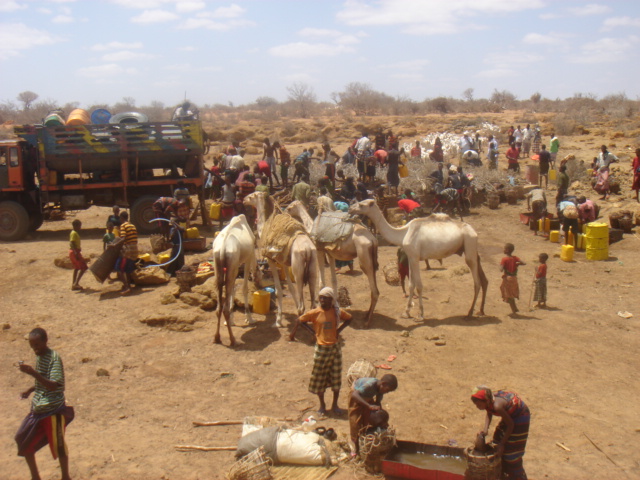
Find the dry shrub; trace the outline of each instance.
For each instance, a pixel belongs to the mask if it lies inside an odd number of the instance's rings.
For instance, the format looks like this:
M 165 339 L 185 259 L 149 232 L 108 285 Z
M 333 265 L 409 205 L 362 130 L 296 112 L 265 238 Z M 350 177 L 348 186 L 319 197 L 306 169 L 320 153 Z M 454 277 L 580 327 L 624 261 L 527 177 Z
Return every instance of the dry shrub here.
M 280 136 L 283 138 L 293 137 L 298 131 L 298 129 L 296 125 L 292 122 L 288 121 L 284 123 L 280 129 Z
M 227 133 L 227 138 L 231 141 L 243 142 L 254 137 L 256 132 L 247 128 L 243 127 L 236 127 Z
M 575 132 L 577 124 L 575 120 L 565 115 L 559 115 L 553 123 L 556 134 L 563 135 L 571 135 Z

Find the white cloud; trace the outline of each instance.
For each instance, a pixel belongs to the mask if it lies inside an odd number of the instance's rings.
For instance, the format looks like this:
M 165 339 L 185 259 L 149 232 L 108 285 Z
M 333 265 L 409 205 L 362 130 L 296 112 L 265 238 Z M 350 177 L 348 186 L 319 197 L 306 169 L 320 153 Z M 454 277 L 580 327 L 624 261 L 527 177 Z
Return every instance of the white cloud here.
M 558 41 L 557 37 L 553 35 L 546 35 L 535 33 L 528 33 L 523 39 L 523 43 L 533 45 L 557 45 Z
M 215 18 L 238 18 L 246 12 L 247 10 L 235 4 L 233 4 L 228 7 L 220 7 L 215 10 L 211 15 Z
M 4 23 L 0 25 L 0 60 L 7 59 L 19 55 L 22 51 L 30 49 L 37 46 L 49 45 L 61 42 L 62 39 L 54 36 L 45 31 L 34 29 L 21 23 L 11 24 Z
M 186 13 L 201 10 L 205 8 L 206 6 L 205 2 L 200 0 L 186 0 L 184 1 L 180 1 L 176 3 L 176 11 L 180 13 Z
M 197 50 L 196 47 L 192 46 L 186 46 L 184 47 L 180 47 L 177 49 L 178 51 L 187 52 L 192 52 Z
M 455 1 L 429 0 L 381 0 L 374 2 L 370 0 L 346 0 L 342 8 L 337 14 L 337 19 L 347 25 L 368 27 L 383 26 L 402 26 L 404 33 L 420 35 L 446 34 L 484 28 L 480 25 L 474 24 L 471 18 L 475 17 L 479 21 L 490 12 L 515 12 L 540 8 L 544 6 L 543 0 L 510 0 L 506 2 L 502 0 L 459 0 Z
M 54 23 L 72 23 L 74 22 L 74 18 L 72 16 L 64 15 L 58 15 L 54 17 L 50 20 Z
M 352 53 L 356 52 L 353 48 L 342 45 L 333 45 L 325 43 L 315 43 L 297 42 L 273 47 L 268 50 L 271 55 L 279 57 L 298 58 L 321 57 L 329 57 L 347 53 Z
M 159 23 L 176 20 L 179 16 L 171 12 L 164 10 L 145 10 L 139 15 L 131 18 L 131 21 L 134 23 L 151 24 L 149 23 Z
M 102 60 L 106 62 L 118 62 L 136 60 L 155 58 L 153 55 L 137 52 L 128 51 L 127 49 L 122 51 L 108 53 L 102 56 Z
M 12 0 L 0 0 L 0 12 L 11 12 L 27 8 L 27 4 L 19 2 Z
M 137 69 L 130 67 L 131 68 L 126 68 L 114 63 L 101 65 L 80 68 L 75 72 L 79 75 L 87 78 L 104 79 L 111 77 L 114 77 L 122 75 L 133 75 L 137 73 Z
M 423 59 L 415 59 L 417 60 L 412 60 L 397 62 L 390 64 L 382 64 L 377 67 L 383 69 L 400 70 L 419 71 L 424 69 L 430 63 L 429 60 Z
M 605 14 L 611 11 L 611 9 L 609 6 L 597 4 L 588 4 L 584 6 L 569 8 L 568 10 L 572 15 L 583 16 L 596 15 L 600 15 Z
M 637 51 L 637 47 L 640 40 L 637 36 L 632 35 L 625 38 L 602 38 L 596 41 L 588 43 L 582 46 L 580 54 L 570 58 L 570 61 L 574 63 L 591 64 L 628 62 L 630 58 L 630 54 Z
M 504 67 L 499 67 L 501 68 L 496 68 L 482 71 L 475 75 L 476 77 L 485 78 L 495 78 L 512 77 L 517 75 L 516 71 L 512 69 Z
M 105 51 L 117 49 L 138 49 L 143 47 L 143 44 L 140 42 L 126 43 L 114 41 L 109 43 L 103 44 L 97 44 L 92 46 L 90 50 L 97 51 Z
M 282 79 L 287 82 L 294 82 L 313 83 L 314 79 L 309 73 L 300 72 L 298 73 L 289 74 L 283 76 Z
M 186 20 L 178 25 L 178 29 L 191 30 L 201 28 L 218 31 L 228 31 L 235 28 L 246 27 L 252 27 L 256 25 L 255 22 L 242 19 L 234 19 L 221 22 L 213 20 L 210 18 L 203 17 L 199 18 L 191 18 Z
M 608 31 L 614 29 L 618 27 L 633 27 L 637 28 L 640 27 L 640 18 L 634 18 L 627 16 L 622 17 L 616 17 L 608 18 L 604 21 L 602 26 L 601 31 Z
M 552 20 L 560 18 L 562 16 L 556 13 L 544 13 L 537 16 L 542 20 Z
M 51 9 L 45 8 L 37 8 L 36 11 L 41 14 L 47 15 L 51 15 L 53 13 Z
M 109 0 L 111 3 L 128 8 L 144 10 L 151 9 L 157 9 L 174 2 L 173 0 Z
M 332 37 L 342 35 L 342 33 L 337 30 L 326 29 L 314 28 L 302 28 L 297 34 L 301 36 L 312 37 Z

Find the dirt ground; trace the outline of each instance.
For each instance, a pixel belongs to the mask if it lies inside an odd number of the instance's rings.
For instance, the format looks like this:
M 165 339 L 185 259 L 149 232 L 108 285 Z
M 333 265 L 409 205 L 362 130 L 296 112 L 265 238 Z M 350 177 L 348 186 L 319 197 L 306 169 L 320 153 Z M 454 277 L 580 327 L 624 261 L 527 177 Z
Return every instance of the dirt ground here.
M 344 373 L 357 358 L 390 364 L 399 381 L 399 389 L 383 400 L 400 439 L 443 445 L 452 440 L 465 447 L 471 444 L 485 417 L 468 399 L 473 386 L 482 384 L 518 392 L 532 410 L 532 424 L 524 463 L 530 478 L 571 479 L 640 478 L 640 422 L 635 403 L 640 384 L 637 373 L 640 366 L 640 297 L 635 292 L 639 286 L 640 237 L 631 233 L 610 247 L 610 260 L 590 263 L 580 251 L 571 264 L 560 261 L 560 246 L 535 235 L 519 222 L 519 213 L 527 209 L 522 205 L 502 205 L 498 210 L 476 207 L 465 220 L 478 231 L 482 264 L 490 281 L 484 317 L 464 318 L 472 299 L 472 280 L 461 258 L 451 257 L 432 271 L 422 271 L 426 320 L 401 318 L 405 303 L 400 288 L 387 285 L 380 270 L 377 275 L 381 295 L 371 328 L 365 331 L 362 320 L 369 303 L 368 283 L 357 267 L 354 275 L 338 275 L 351 294 L 354 323 L 343 332 Z M 1 387 L 4 394 L 5 419 L 0 425 L 0 477 L 10 479 L 27 478 L 25 461 L 15 455 L 13 437 L 30 404 L 17 396 L 33 382 L 13 366 L 21 359 L 30 364 L 35 360 L 26 340 L 27 332 L 39 325 L 50 333 L 50 346 L 60 353 L 65 363 L 67 403 L 75 407 L 76 418 L 68 429 L 71 472 L 73 479 L 177 479 L 222 478 L 233 461 L 232 452 L 178 453 L 175 444 L 235 445 L 240 435 L 239 426 L 194 428 L 191 421 L 239 420 L 248 415 L 301 418 L 316 406 L 316 398 L 306 391 L 313 355 L 312 337 L 303 331 L 294 344 L 286 340 L 295 316 L 291 297 L 285 298 L 286 329 L 273 328 L 274 317 L 256 315 L 258 325 L 244 328 L 242 314 L 236 313 L 236 348 L 212 344 L 215 327 L 214 314 L 181 304 L 161 305 L 161 296 L 175 289 L 175 279 L 168 285 L 139 288 L 128 298 L 118 295 L 119 283 L 98 284 L 89 272 L 83 280 L 84 292 L 70 291 L 71 271 L 53 266 L 54 258 L 66 255 L 71 219 L 83 220 L 83 252 L 99 254 L 107 209 L 94 208 L 45 225 L 26 241 L 0 244 L 3 327 L 0 336 Z M 499 264 L 504 242 L 515 243 L 515 253 L 528 264 L 519 270 L 521 315 L 509 315 L 509 306 L 501 301 Z M 541 252 L 549 253 L 549 309 L 529 311 L 528 305 L 536 259 Z M 199 316 L 191 331 L 174 331 L 141 323 L 139 319 L 153 312 Z M 566 153 L 582 150 L 585 157 L 602 142 L 595 136 L 565 139 Z M 58 466 L 44 449 L 37 456 L 43 480 L 59 478 Z M 396 248 L 383 242 L 378 254 L 381 267 L 395 260 Z M 605 211 L 630 203 L 628 190 L 606 202 Z M 348 433 L 348 420 L 331 418 L 320 423 Z M 333 478 L 365 478 L 349 468 Z M 630 311 L 634 317 L 625 320 L 616 313 Z M 339 403 L 346 408 L 346 388 Z M 107 371 L 109 376 L 97 376 L 99 368 Z M 436 345 L 436 336 L 447 344 Z

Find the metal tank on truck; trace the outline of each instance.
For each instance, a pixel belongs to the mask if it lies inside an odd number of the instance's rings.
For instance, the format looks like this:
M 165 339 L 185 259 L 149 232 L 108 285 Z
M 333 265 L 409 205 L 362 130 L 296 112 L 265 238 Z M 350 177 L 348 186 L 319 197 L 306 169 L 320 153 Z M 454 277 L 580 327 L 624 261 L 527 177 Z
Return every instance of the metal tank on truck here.
M 171 196 L 177 181 L 182 180 L 193 195 L 197 194 L 200 200 L 202 218 L 208 222 L 204 206 L 202 187 L 204 183 L 203 156 L 203 130 L 199 121 L 178 122 L 45 126 L 35 125 L 15 126 L 14 131 L 19 139 L 0 141 L 0 240 L 18 240 L 40 227 L 43 221 L 54 208 L 62 210 L 80 210 L 94 206 L 118 206 L 130 208 L 132 221 L 142 234 L 154 232 L 156 227 L 147 222 L 154 217 L 152 205 L 159 196 Z

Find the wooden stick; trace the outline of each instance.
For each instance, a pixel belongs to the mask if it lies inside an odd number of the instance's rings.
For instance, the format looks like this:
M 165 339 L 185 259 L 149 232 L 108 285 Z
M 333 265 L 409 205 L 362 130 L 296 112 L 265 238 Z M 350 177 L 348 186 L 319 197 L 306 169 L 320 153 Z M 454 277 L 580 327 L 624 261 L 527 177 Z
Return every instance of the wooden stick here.
M 237 449 L 237 446 L 228 446 L 210 447 L 194 445 L 174 445 L 174 448 L 180 451 L 233 451 Z
M 236 420 L 232 420 L 228 421 L 219 421 L 203 422 L 192 421 L 193 426 L 214 426 L 235 425 L 242 425 L 244 421 Z
M 597 450 L 601 452 L 610 462 L 622 470 L 627 476 L 628 478 L 627 472 L 610 457 L 592 440 L 588 437 L 586 433 L 583 432 L 583 434 Z
M 571 452 L 571 449 L 570 449 L 561 443 L 560 442 L 556 442 L 556 445 L 561 448 L 565 450 L 566 451 Z

